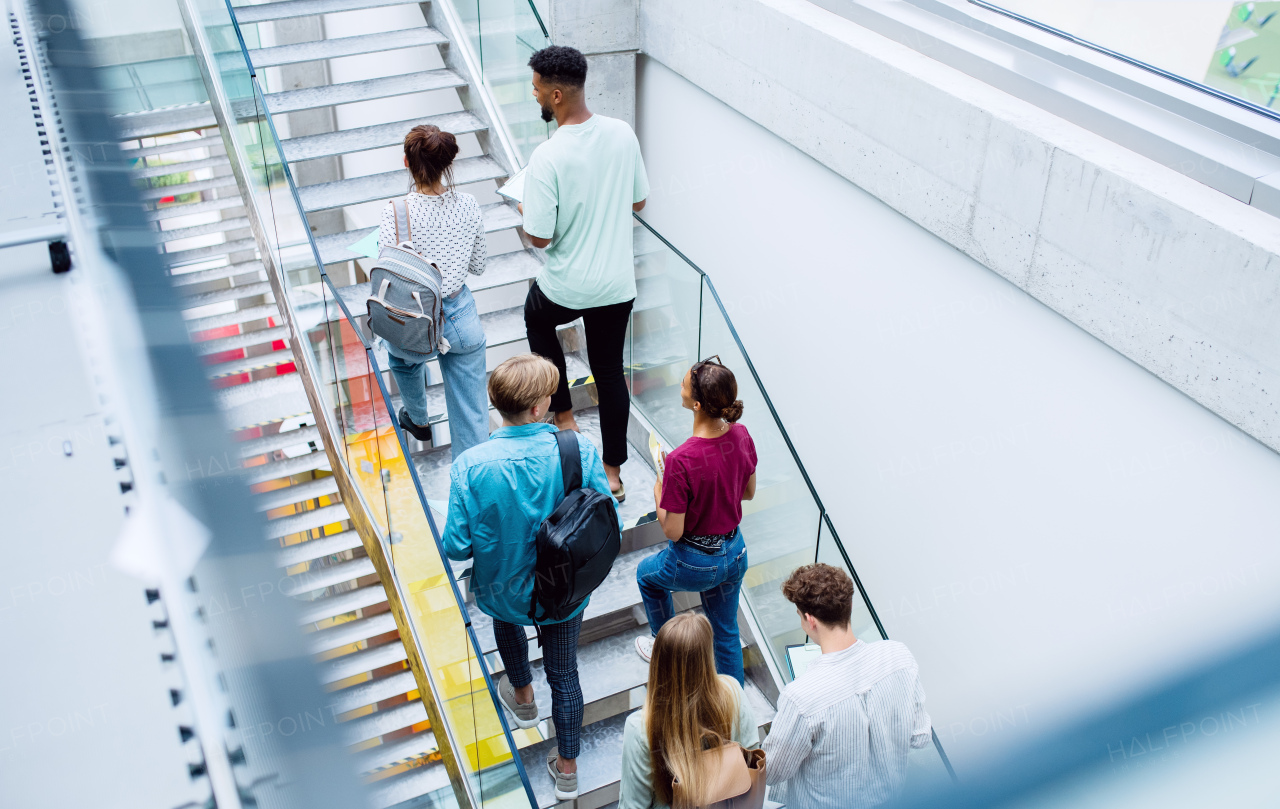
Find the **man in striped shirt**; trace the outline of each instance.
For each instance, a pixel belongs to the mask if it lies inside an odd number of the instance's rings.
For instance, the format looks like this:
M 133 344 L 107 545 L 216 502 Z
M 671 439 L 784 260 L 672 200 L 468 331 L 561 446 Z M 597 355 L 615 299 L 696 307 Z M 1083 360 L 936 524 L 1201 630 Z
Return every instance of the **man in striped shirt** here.
M 903 785 L 909 748 L 924 748 L 931 740 L 931 724 L 914 657 L 903 644 L 892 641 L 867 643 L 854 637 L 850 624 L 855 585 L 844 571 L 823 563 L 799 567 L 782 586 L 783 595 L 796 606 L 805 633 L 821 647 L 822 655 L 782 691 L 770 733 L 762 745 L 767 754 L 766 781 L 771 787 L 770 799 L 784 803 L 790 809 L 816 809 L 879 806 L 898 795 Z

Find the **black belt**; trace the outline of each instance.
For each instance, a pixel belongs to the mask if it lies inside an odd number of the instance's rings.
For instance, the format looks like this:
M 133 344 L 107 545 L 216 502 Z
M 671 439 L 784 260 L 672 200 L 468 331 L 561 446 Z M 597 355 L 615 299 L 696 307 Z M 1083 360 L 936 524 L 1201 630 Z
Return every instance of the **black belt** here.
M 737 529 L 726 534 L 700 535 L 684 534 L 680 539 L 690 547 L 701 552 L 708 554 L 718 553 L 725 543 L 733 539 L 737 532 Z

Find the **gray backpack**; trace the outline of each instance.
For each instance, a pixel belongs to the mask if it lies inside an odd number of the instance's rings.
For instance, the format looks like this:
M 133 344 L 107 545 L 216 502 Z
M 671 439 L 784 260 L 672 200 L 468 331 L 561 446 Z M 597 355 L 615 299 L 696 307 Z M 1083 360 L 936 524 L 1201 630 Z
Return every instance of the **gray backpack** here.
M 392 200 L 396 226 L 395 246 L 381 247 L 378 258 L 369 273 L 372 293 L 366 304 L 370 331 L 400 349 L 426 356 L 436 352 L 447 353 L 449 345 L 442 333 L 443 315 L 442 275 L 436 264 L 414 250 L 408 212 L 407 199 Z

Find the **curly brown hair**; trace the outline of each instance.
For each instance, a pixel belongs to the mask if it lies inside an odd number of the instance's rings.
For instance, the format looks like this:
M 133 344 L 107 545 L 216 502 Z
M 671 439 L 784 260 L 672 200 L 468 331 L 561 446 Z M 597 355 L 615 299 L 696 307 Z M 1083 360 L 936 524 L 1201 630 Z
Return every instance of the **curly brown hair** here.
M 829 565 L 819 563 L 798 567 L 781 587 L 785 598 L 796 606 L 802 613 L 810 615 L 829 627 L 846 627 L 850 622 L 855 588 L 851 579 L 844 571 Z

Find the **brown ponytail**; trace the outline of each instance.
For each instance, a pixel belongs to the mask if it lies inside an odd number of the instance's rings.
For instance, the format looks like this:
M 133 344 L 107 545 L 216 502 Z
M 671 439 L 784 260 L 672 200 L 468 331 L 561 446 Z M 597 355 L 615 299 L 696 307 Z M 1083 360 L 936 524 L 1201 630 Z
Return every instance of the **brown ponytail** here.
M 404 141 L 404 150 L 410 172 L 417 190 L 433 188 L 443 181 L 446 190 L 452 190 L 453 185 L 452 164 L 459 151 L 455 136 L 432 125 L 418 125 L 410 130 Z
M 743 413 L 743 402 L 737 399 L 737 386 L 736 379 L 732 371 L 720 363 L 708 360 L 695 364 L 691 370 L 691 380 L 693 399 L 700 404 L 704 413 L 712 418 L 721 418 L 730 423 L 738 421 Z

